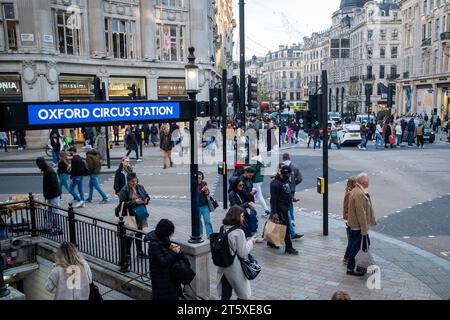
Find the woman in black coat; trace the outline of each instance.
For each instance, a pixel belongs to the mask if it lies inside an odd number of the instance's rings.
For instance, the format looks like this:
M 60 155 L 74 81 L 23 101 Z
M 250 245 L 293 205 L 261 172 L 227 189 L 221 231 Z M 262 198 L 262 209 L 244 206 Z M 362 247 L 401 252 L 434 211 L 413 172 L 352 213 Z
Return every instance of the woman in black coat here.
M 170 270 L 180 254 L 180 246 L 171 243 L 170 238 L 173 234 L 175 230 L 173 223 L 169 220 L 163 219 L 158 224 L 155 230 L 148 234 L 144 239 L 146 242 L 150 242 L 149 247 L 148 254 L 150 258 L 150 274 L 152 285 L 153 300 L 177 300 L 183 296 L 181 286 L 177 281 L 172 278 Z
M 247 237 L 251 237 L 252 235 L 249 230 L 248 226 L 250 225 L 250 216 L 248 212 L 248 208 L 255 208 L 255 203 L 246 201 L 247 197 L 246 199 L 243 189 L 244 189 L 244 182 L 241 178 L 233 176 L 230 180 L 230 186 L 229 197 L 230 207 L 237 206 L 241 207 L 244 211 L 244 231 Z

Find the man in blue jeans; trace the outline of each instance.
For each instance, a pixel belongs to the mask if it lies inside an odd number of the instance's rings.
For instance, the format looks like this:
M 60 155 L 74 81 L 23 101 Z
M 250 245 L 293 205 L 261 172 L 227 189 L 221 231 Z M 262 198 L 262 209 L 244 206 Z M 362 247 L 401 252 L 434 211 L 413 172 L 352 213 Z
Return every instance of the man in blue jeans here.
M 79 192 L 79 197 L 80 201 L 76 205 L 77 208 L 84 207 L 85 205 L 84 201 L 83 180 L 84 176 L 88 174 L 87 169 L 82 158 L 78 155 L 76 147 L 71 147 L 68 151 L 72 157 L 71 164 L 70 177 L 72 181 L 70 185 L 70 193 L 74 193 L 75 188 L 77 187 Z
M 348 225 L 350 229 L 349 237 L 348 256 L 347 274 L 355 276 L 364 276 L 364 273 L 355 271 L 356 263 L 355 258 L 360 250 L 367 251 L 370 245 L 370 241 L 368 233 L 371 226 L 375 226 L 376 224 L 373 208 L 370 196 L 366 189 L 369 187 L 369 177 L 366 173 L 362 173 L 357 178 L 357 183 L 355 188 L 351 192 L 349 200 Z
M 108 196 L 102 189 L 99 182 L 98 176 L 101 171 L 101 163 L 99 159 L 97 150 L 87 147 L 86 158 L 87 167 L 89 174 L 90 178 L 89 187 L 89 196 L 86 201 L 90 204 L 93 200 L 93 196 L 94 188 L 99 192 L 102 197 L 102 203 L 104 204 L 109 202 Z

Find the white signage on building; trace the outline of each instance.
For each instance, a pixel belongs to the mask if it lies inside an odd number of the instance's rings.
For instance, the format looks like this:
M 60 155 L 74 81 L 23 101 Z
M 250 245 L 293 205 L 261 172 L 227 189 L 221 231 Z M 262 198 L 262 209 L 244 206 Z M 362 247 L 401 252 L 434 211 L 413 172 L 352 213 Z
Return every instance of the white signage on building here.
M 48 44 L 52 44 L 54 43 L 54 39 L 53 35 L 44 35 L 43 38 L 43 42 Z
M 34 34 L 21 34 L 21 41 L 24 42 L 34 42 Z
M 4 91 L 9 90 L 17 90 L 17 86 L 15 82 L 0 82 L 0 90 Z

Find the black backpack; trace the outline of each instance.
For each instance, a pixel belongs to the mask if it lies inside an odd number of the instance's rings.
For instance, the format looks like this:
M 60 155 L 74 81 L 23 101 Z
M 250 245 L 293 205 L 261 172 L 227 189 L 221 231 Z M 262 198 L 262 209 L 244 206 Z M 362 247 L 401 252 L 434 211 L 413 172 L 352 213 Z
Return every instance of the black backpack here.
M 225 268 L 230 267 L 233 263 L 236 255 L 231 255 L 229 247 L 228 235 L 235 230 L 236 230 L 240 227 L 234 227 L 224 233 L 224 226 L 222 226 L 219 233 L 215 233 L 211 234 L 210 239 L 210 243 L 212 259 L 215 266 Z
M 188 285 L 192 282 L 196 275 L 196 273 L 192 270 L 191 265 L 187 257 L 181 253 L 180 253 L 175 261 L 171 267 L 170 272 L 172 278 L 183 285 Z

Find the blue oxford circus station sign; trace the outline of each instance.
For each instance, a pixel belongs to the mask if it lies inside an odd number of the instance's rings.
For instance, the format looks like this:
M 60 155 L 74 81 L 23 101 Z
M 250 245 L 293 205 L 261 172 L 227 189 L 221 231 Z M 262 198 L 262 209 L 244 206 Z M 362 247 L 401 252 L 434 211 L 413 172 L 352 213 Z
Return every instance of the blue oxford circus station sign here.
M 195 102 L 191 101 L 181 101 L 177 102 L 171 101 L 164 102 L 160 101 L 148 101 L 116 102 L 88 102 L 66 103 L 59 102 L 53 103 L 0 103 L 0 131 L 8 131 L 20 129 L 26 129 L 28 130 L 50 128 L 66 128 L 88 126 L 101 126 L 121 124 L 129 124 L 190 121 L 195 119 Z

